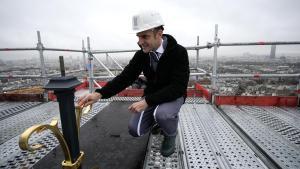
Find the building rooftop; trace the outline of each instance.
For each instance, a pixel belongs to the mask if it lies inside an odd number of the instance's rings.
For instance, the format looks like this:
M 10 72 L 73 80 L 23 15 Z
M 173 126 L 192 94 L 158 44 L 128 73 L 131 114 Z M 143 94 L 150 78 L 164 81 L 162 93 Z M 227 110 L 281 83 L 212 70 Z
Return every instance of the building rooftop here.
M 130 114 L 126 109 L 130 103 L 139 99 L 138 97 L 114 97 L 94 104 L 92 111 L 84 116 L 81 121 L 80 140 L 80 149 L 84 151 L 86 155 L 82 168 L 119 168 L 133 169 L 140 168 L 151 169 L 184 168 L 188 169 L 197 168 L 272 168 L 272 165 L 283 168 L 300 168 L 300 128 L 299 124 L 300 116 L 300 107 L 249 106 L 229 105 L 214 106 L 201 97 L 190 97 L 181 109 L 176 151 L 171 157 L 165 158 L 160 155 L 159 150 L 162 136 L 148 134 L 140 138 L 131 137 L 127 131 L 127 125 Z M 35 133 L 30 142 L 43 143 L 46 147 L 32 153 L 20 149 L 18 145 L 19 135 L 27 128 L 35 124 L 49 124 L 52 118 L 59 117 L 58 102 L 1 102 L 0 112 L 1 116 L 0 127 L 1 142 L 0 149 L 1 155 L 0 168 L 25 168 L 29 167 L 40 168 L 60 168 L 63 155 L 58 142 L 50 132 Z

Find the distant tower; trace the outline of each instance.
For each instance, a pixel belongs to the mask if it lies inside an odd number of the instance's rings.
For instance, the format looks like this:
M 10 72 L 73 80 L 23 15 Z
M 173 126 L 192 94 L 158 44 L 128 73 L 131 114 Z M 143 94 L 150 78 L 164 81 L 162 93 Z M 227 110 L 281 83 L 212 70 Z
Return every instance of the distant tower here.
M 110 68 L 112 67 L 112 64 L 108 54 L 106 54 L 106 66 Z
M 276 45 L 271 45 L 270 59 L 275 59 L 276 51 Z

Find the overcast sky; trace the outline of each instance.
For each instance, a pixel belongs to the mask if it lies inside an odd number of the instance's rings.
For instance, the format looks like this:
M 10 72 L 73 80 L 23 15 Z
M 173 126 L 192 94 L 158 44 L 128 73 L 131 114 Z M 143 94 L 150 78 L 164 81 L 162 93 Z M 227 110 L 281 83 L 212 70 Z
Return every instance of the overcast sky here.
M 136 43 L 137 39 L 135 35 L 131 33 L 131 16 L 142 9 L 153 9 L 160 12 L 165 22 L 165 32 L 174 36 L 181 45 L 188 46 L 196 45 L 196 37 L 200 36 L 200 45 L 204 45 L 208 42 L 212 42 L 214 37 L 214 25 L 219 23 L 219 36 L 222 42 L 286 41 L 300 41 L 300 0 L 149 0 L 145 1 L 141 0 L 105 0 L 5 0 L 1 0 L 0 11 L 0 48 L 13 47 L 35 47 L 37 42 L 36 30 L 41 31 L 42 40 L 44 47 L 81 49 L 81 40 L 90 35 L 92 48 L 101 50 L 110 49 L 137 49 Z M 263 53 L 269 53 L 269 47 L 253 48 L 232 48 L 222 47 L 221 51 L 225 54 L 235 54 L 240 52 Z M 300 53 L 300 45 L 294 45 L 290 47 L 277 47 L 279 53 Z M 7 58 L 8 52 L 0 52 L 0 59 Z

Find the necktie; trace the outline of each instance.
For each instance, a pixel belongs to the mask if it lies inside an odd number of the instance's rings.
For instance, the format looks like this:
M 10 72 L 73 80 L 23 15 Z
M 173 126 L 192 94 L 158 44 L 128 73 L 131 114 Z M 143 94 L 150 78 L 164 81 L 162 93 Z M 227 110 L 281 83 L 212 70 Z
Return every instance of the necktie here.
M 157 66 L 159 60 L 158 56 L 158 52 L 155 52 L 151 51 L 150 53 L 149 51 L 150 61 L 150 65 L 152 68 L 154 72 L 156 72 Z

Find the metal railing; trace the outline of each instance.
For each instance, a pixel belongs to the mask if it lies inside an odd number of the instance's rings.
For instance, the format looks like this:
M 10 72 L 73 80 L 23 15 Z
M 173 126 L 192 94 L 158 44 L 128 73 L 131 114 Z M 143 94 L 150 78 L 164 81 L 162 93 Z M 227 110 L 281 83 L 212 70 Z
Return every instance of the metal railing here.
M 44 58 L 43 51 L 53 51 L 74 52 L 78 52 L 82 53 L 83 59 L 83 64 L 86 69 L 72 71 L 77 72 L 88 70 L 89 91 L 92 93 L 94 84 L 95 82 L 97 86 L 102 87 L 94 80 L 99 79 L 107 79 L 114 78 L 116 75 L 99 59 L 94 55 L 99 54 L 104 54 L 111 59 L 117 65 L 120 70 L 123 70 L 123 67 L 118 63 L 116 59 L 108 54 L 117 53 L 136 52 L 138 49 L 118 50 L 91 50 L 90 39 L 91 38 L 87 37 L 87 48 L 86 50 L 84 40 L 82 40 L 82 50 L 72 49 L 50 48 L 44 47 L 41 38 L 40 33 L 41 32 L 37 31 L 38 42 L 36 48 L 0 48 L 0 51 L 37 51 L 39 52 L 41 68 L 41 75 L 0 75 L 0 78 L 40 78 L 44 79 L 42 83 L 46 84 L 48 78 L 54 76 L 59 75 L 59 73 L 55 74 L 46 74 Z M 262 77 L 266 78 L 279 77 L 300 77 L 300 74 L 217 74 L 218 52 L 218 48 L 222 46 L 235 46 L 266 45 L 299 45 L 300 41 L 286 41 L 264 42 L 248 42 L 226 43 L 221 43 L 218 37 L 218 26 L 216 23 L 215 28 L 214 42 L 201 46 L 199 44 L 199 37 L 197 37 L 197 46 L 190 46 L 184 47 L 188 50 L 196 50 L 196 68 L 197 72 L 189 74 L 192 76 L 202 76 L 207 75 L 211 77 L 211 89 L 213 95 L 217 90 L 216 82 L 218 78 L 249 78 Z M 199 68 L 199 49 L 209 49 L 213 47 L 213 68 L 212 73 L 209 73 L 204 70 Z M 93 59 L 97 62 L 108 72 L 109 76 L 100 76 L 94 77 L 94 64 Z M 86 53 L 88 56 L 88 61 L 86 65 Z M 300 80 L 299 82 L 298 89 L 300 85 Z M 66 73 L 73 73 L 71 72 Z

